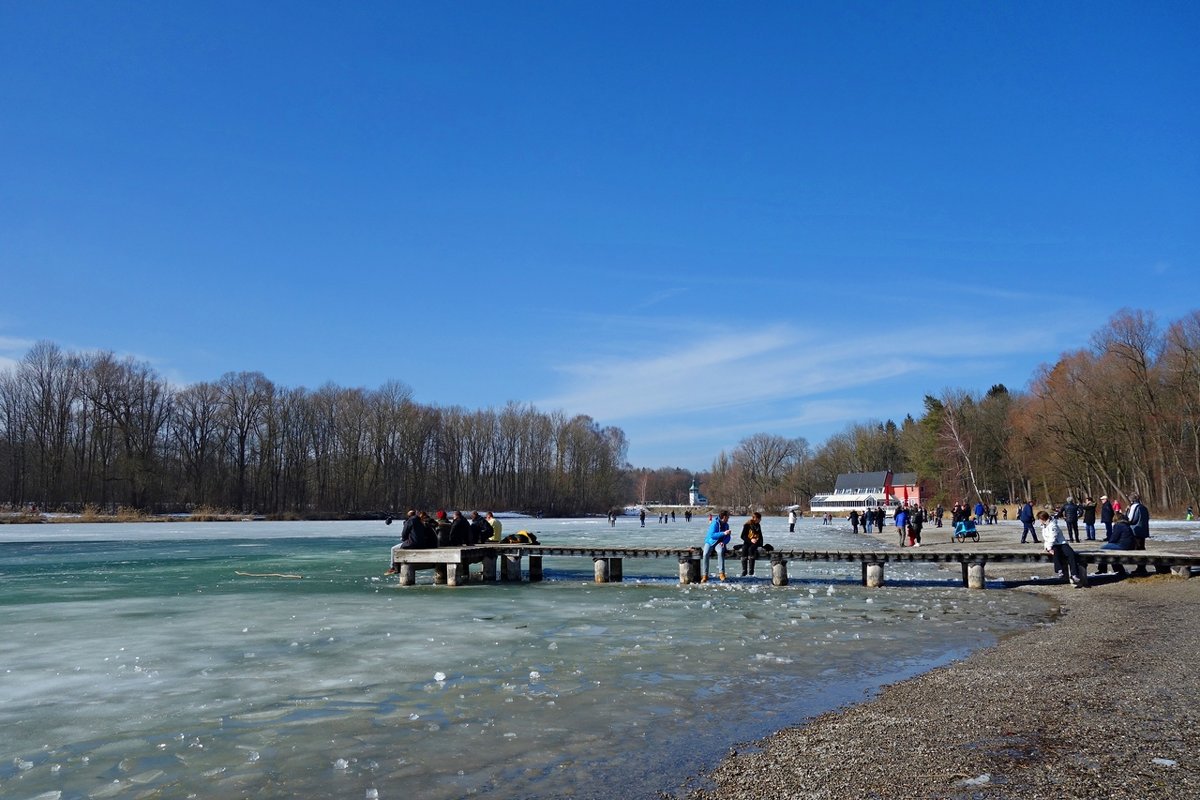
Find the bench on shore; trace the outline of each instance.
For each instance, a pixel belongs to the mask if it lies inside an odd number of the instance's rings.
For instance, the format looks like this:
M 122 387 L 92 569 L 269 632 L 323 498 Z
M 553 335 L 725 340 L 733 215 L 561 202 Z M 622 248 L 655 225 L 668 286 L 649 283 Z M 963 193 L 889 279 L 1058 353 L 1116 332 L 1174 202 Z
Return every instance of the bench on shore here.
M 701 548 L 626 548 L 516 544 L 489 544 L 463 547 L 443 547 L 428 549 L 394 549 L 392 555 L 401 586 L 414 585 L 418 570 L 434 570 L 434 583 L 455 586 L 469 582 L 471 564 L 481 564 L 483 581 L 521 582 L 522 578 L 522 559 L 527 559 L 529 582 L 541 582 L 544 557 L 592 558 L 596 583 L 621 582 L 624 574 L 623 561 L 628 558 L 672 558 L 678 561 L 680 584 L 700 583 Z M 1053 563 L 1052 555 L 1040 549 L 1004 551 L 962 551 L 942 552 L 906 548 L 894 551 L 866 551 L 758 550 L 756 559 L 770 562 L 772 585 L 788 585 L 788 561 L 814 561 L 860 563 L 864 587 L 884 586 L 886 564 L 936 563 L 960 565 L 963 587 L 985 589 L 985 571 L 987 563 Z M 1079 561 L 1084 567 L 1117 564 L 1189 577 L 1193 568 L 1200 567 L 1200 556 L 1141 551 L 1076 551 Z M 740 559 L 740 553 L 729 551 L 726 559 Z

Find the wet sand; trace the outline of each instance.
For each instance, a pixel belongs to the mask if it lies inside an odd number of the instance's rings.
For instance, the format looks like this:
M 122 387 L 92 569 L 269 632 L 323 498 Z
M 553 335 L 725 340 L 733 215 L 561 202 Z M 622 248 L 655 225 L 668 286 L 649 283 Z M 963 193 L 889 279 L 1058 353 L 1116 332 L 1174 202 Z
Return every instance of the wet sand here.
M 1087 590 L 1049 583 L 986 591 L 1038 591 L 1060 606 L 1058 619 L 1011 637 L 964 660 L 883 689 L 872 700 L 819 716 L 807 723 L 737 747 L 707 775 L 694 779 L 685 795 L 693 800 L 782 798 L 1198 798 L 1200 790 L 1200 580 L 1165 575 L 1097 583 Z M 988 577 L 1026 580 L 1032 575 L 1050 577 L 1049 565 L 988 567 Z M 1014 546 L 1010 531 L 984 530 L 996 547 Z M 1158 547 L 1152 541 L 1151 550 L 1190 554 L 1196 548 L 1175 543 Z

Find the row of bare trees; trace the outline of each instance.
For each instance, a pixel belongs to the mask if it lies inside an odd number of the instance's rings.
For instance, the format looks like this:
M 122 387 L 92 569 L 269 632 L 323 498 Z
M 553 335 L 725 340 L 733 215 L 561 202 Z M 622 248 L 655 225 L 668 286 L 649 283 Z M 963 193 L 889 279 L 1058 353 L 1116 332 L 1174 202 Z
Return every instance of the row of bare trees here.
M 498 411 L 432 407 L 415 402 L 407 386 L 391 382 L 376 390 L 325 385 L 315 391 L 277 386 L 259 372 L 228 373 L 218 380 L 174 388 L 148 364 L 106 353 L 69 353 L 48 342 L 40 342 L 12 369 L 0 372 L 0 489 L 10 505 L 61 508 L 122 506 L 155 511 L 203 507 L 269 514 L 356 513 L 419 507 L 522 509 L 557 514 L 601 512 L 624 501 L 627 441 L 621 428 L 601 428 L 590 417 L 548 413 L 515 402 Z
M 1053 364 L 1037 368 L 1024 392 L 1013 392 L 999 383 L 981 395 L 954 388 L 926 397 L 920 417 L 908 416 L 898 427 L 894 422 L 853 424 L 814 450 L 803 440 L 761 433 L 743 440 L 731 453 L 720 453 L 706 479 L 706 491 L 715 502 L 740 507 L 775 508 L 792 503 L 805 504 L 813 495 L 830 491 L 839 473 L 884 471 L 917 472 L 933 502 L 1015 502 L 1028 497 L 1043 502 L 1062 502 L 1067 495 L 1126 497 L 1135 492 L 1162 511 L 1175 512 L 1200 500 L 1200 310 L 1162 327 L 1150 313 L 1122 309 L 1092 337 L 1089 348 L 1064 354 Z

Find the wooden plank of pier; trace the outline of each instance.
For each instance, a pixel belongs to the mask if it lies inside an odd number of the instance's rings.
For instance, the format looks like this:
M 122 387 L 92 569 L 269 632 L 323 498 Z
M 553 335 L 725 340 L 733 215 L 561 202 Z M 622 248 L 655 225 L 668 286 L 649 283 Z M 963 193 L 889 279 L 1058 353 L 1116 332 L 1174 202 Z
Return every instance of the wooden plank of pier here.
M 544 557 L 593 558 L 595 579 L 597 583 L 622 582 L 624 559 L 675 558 L 680 566 L 680 583 L 688 584 L 700 581 L 701 548 L 608 547 L 516 544 L 491 544 L 466 547 L 447 547 L 391 551 L 401 585 L 414 585 L 417 570 L 434 569 L 435 583 L 457 586 L 470 580 L 470 565 L 481 563 L 483 581 L 522 581 L 521 560 L 527 558 L 531 583 L 542 579 L 542 564 Z M 959 564 L 964 587 L 985 588 L 985 566 L 990 563 L 1051 563 L 1054 557 L 1040 547 L 1020 550 L 968 549 L 941 551 L 920 548 L 835 550 L 759 549 L 756 558 L 770 562 L 773 585 L 783 586 L 788 584 L 787 565 L 788 561 L 812 561 L 860 563 L 864 586 L 884 586 L 886 565 L 920 563 Z M 1076 557 L 1084 567 L 1118 564 L 1190 577 L 1192 568 L 1200 568 L 1200 555 L 1191 555 L 1141 551 L 1076 551 Z M 727 550 L 727 558 L 740 556 Z

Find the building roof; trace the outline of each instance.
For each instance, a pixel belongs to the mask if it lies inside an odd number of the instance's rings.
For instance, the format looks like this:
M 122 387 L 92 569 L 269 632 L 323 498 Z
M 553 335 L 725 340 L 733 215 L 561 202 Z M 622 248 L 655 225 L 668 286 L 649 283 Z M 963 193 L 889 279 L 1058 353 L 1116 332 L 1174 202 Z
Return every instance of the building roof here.
M 882 489 L 887 481 L 888 471 L 865 473 L 850 473 L 838 475 L 835 485 L 834 493 L 853 491 L 877 491 Z M 916 472 L 896 473 L 892 477 L 893 486 L 915 485 L 917 480 Z

